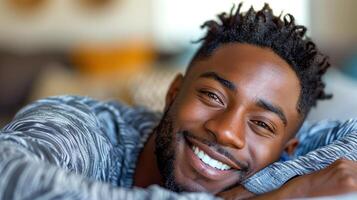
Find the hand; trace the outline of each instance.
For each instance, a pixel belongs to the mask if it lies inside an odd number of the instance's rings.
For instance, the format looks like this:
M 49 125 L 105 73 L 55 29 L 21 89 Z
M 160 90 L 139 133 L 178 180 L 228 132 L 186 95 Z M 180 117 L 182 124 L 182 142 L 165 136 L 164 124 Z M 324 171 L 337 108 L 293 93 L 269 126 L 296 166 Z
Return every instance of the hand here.
M 217 196 L 222 198 L 226 200 L 237 200 L 249 198 L 255 195 L 247 190 L 243 187 L 241 186 L 237 186 L 239 187 L 235 187 L 229 190 L 224 191 L 218 194 L 217 195 Z
M 345 160 L 341 159 L 336 161 L 332 164 L 326 168 L 308 175 L 301 176 L 293 179 L 287 183 L 281 188 L 274 192 L 273 193 L 277 194 L 281 197 L 285 198 L 308 197 L 334 195 L 357 191 L 357 162 L 353 161 Z
M 291 180 L 285 184 L 280 188 L 274 191 L 258 196 L 254 196 L 254 194 L 246 190 L 241 186 L 232 189 L 218 194 L 218 196 L 226 200 L 235 200 L 249 198 L 258 200 L 259 199 L 269 200 L 293 198 L 310 197 L 333 195 L 335 195 L 357 191 L 357 162 L 341 159 L 336 161 L 326 168 L 308 175 L 299 176 Z

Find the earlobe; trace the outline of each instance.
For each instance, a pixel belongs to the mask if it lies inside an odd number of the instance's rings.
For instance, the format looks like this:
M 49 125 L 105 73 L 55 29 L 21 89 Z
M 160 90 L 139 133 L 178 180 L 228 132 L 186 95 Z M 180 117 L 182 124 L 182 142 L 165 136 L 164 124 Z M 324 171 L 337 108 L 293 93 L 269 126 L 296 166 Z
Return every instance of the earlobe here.
M 177 74 L 175 78 L 171 83 L 166 95 L 165 103 L 165 107 L 164 110 L 166 111 L 171 104 L 172 104 L 178 93 L 182 84 L 183 80 L 183 76 L 180 72 L 179 74 Z
M 290 139 L 286 144 L 284 149 L 285 153 L 286 151 L 290 156 L 293 155 L 299 143 L 299 140 L 298 139 L 294 137 L 295 138 Z

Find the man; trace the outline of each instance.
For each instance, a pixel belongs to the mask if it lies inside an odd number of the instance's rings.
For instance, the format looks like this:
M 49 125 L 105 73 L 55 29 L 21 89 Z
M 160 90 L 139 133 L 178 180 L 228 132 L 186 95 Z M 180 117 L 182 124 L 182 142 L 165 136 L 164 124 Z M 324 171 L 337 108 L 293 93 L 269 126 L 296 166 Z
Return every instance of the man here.
M 169 88 L 163 116 L 140 108 L 129 108 L 117 102 L 98 102 L 88 98 L 67 96 L 50 98 L 38 101 L 22 109 L 9 124 L 2 129 L 0 137 L 0 199 L 103 199 L 170 199 L 174 198 L 193 199 L 238 198 L 263 194 L 255 198 L 270 199 L 344 193 L 356 190 L 354 172 L 357 168 L 355 162 L 342 160 L 332 163 L 340 157 L 356 160 L 357 138 L 355 121 L 339 122 L 324 122 L 313 125 L 305 125 L 298 134 L 301 142 L 296 152 L 297 141 L 294 137 L 312 106 L 320 99 L 327 99 L 321 77 L 329 66 L 326 58 L 305 35 L 305 27 L 296 25 L 292 16 L 288 15 L 282 19 L 273 15 L 268 5 L 258 12 L 251 9 L 246 13 L 240 13 L 241 3 L 235 12 L 219 15 L 219 22 L 209 21 L 204 24 L 208 29 L 202 45 L 192 60 L 185 75 L 178 75 Z M 290 161 L 278 161 L 281 155 Z M 290 160 L 289 156 L 300 156 Z M 335 187 L 341 183 L 345 187 Z

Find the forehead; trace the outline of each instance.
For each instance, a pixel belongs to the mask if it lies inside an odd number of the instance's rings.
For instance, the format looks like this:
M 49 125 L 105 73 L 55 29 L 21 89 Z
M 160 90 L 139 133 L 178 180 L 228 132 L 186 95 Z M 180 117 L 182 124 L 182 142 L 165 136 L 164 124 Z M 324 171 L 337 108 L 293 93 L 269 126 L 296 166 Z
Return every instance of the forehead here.
M 254 45 L 234 43 L 236 44 L 228 44 L 220 47 L 212 53 L 209 57 L 200 59 L 193 62 L 190 70 L 188 71 L 187 78 L 191 83 L 197 81 L 202 73 L 209 72 L 214 72 L 233 82 L 237 87 L 237 97 L 248 101 L 258 98 L 266 99 L 280 106 L 291 117 L 297 117 L 297 105 L 300 95 L 300 85 L 299 80 L 295 72 L 286 61 L 271 50 L 267 48 L 262 48 Z
M 246 79 L 258 79 L 262 81 L 272 80 L 278 76 L 280 78 L 274 80 L 270 86 L 271 87 L 280 83 L 292 83 L 288 85 L 295 86 L 295 89 L 299 90 L 300 86 L 298 78 L 293 70 L 288 63 L 270 49 L 266 48 L 262 48 L 254 45 L 236 43 L 234 44 L 227 44 L 218 48 L 208 58 L 199 59 L 193 63 L 190 71 L 189 76 L 196 76 L 203 72 L 210 71 L 220 72 L 230 77 L 232 81 L 240 81 Z
M 223 45 L 217 49 L 209 56 L 205 58 L 199 58 L 191 64 L 195 66 L 193 71 L 206 71 L 207 68 L 212 69 L 223 71 L 237 72 L 242 73 L 267 73 L 271 74 L 276 73 L 287 76 L 290 78 L 294 77 L 295 81 L 297 78 L 295 72 L 293 71 L 288 63 L 270 49 L 248 44 L 232 43 Z

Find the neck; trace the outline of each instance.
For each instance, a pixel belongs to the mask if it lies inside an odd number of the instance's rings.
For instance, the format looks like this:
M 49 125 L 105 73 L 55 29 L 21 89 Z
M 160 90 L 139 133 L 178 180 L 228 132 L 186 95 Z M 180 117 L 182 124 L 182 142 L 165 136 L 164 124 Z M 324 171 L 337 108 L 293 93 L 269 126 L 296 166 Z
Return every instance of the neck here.
M 156 160 L 155 147 L 155 133 L 152 133 L 148 140 L 145 144 L 139 156 L 134 177 L 134 186 L 145 188 L 151 185 L 155 184 L 162 185 L 162 181 L 159 169 L 158 168 Z

